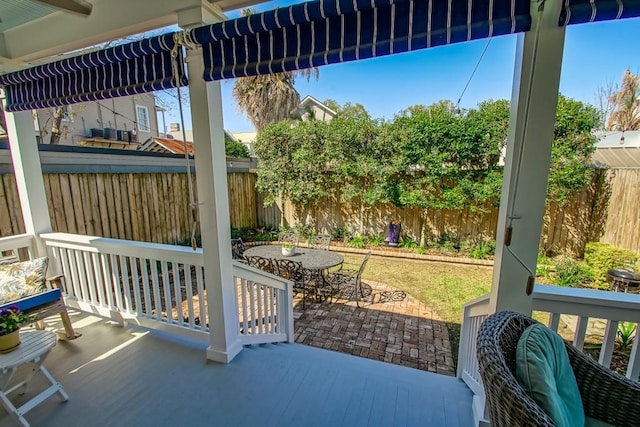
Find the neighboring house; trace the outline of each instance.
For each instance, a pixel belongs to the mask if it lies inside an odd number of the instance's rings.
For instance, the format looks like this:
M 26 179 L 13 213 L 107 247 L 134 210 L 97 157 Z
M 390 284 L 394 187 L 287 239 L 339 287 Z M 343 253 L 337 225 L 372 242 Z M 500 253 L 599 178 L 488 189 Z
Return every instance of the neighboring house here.
M 253 145 L 258 132 L 252 131 L 248 132 L 234 132 L 230 133 L 231 138 L 240 143 L 244 144 L 247 148 L 249 152 L 251 157 L 255 157 L 255 151 Z
M 255 156 L 255 152 L 253 150 L 253 142 L 257 134 L 256 132 L 245 132 L 233 133 L 225 130 L 225 137 L 237 142 L 244 144 L 247 148 L 251 157 Z M 180 142 L 183 138 L 183 132 L 181 129 L 180 124 L 176 123 L 170 123 L 170 128 L 166 135 L 170 139 L 172 138 Z M 184 130 L 184 136 L 187 141 L 193 141 L 193 130 Z
M 169 138 L 153 137 L 141 144 L 138 149 L 141 151 L 163 153 L 177 154 L 184 155 L 185 153 L 185 147 L 187 153 L 193 157 L 194 151 L 192 142 L 185 142 L 180 140 Z
M 315 120 L 330 121 L 337 115 L 337 112 L 328 107 L 318 100 L 311 96 L 306 96 L 300 103 L 296 111 L 303 121 Z M 234 140 L 243 144 L 247 147 L 251 156 L 255 157 L 255 151 L 253 145 L 258 132 L 252 131 L 248 132 L 231 132 L 230 135 Z
M 598 139 L 595 152 L 592 157 L 595 164 L 602 164 L 614 168 L 640 168 L 640 131 L 608 131 L 604 132 L 594 132 Z
M 138 142 L 143 142 L 152 137 L 159 136 L 155 102 L 155 96 L 151 93 L 146 94 L 115 98 L 108 100 L 75 104 L 67 109 L 61 123 L 62 134 L 57 144 L 130 149 L 138 149 Z M 53 118 L 54 108 L 36 110 L 36 126 L 41 143 L 49 143 Z
M 338 113 L 311 96 L 306 96 L 300 103 L 298 107 L 298 111 L 302 120 L 306 121 L 316 119 L 314 120 L 331 121 Z

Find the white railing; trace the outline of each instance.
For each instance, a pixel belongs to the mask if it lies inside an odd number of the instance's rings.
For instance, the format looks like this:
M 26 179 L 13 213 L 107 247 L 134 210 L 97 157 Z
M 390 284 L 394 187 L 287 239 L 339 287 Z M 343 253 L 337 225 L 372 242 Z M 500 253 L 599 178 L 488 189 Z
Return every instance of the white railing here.
M 34 248 L 35 239 L 34 239 L 33 235 L 26 234 L 23 234 L 0 238 L 0 261 L 8 262 L 29 259 L 31 259 L 35 253 Z
M 599 359 L 599 363 L 610 368 L 618 327 L 622 321 L 640 326 L 640 295 L 587 289 L 570 288 L 544 285 L 535 285 L 532 297 L 532 309 L 536 312 L 549 313 L 548 327 L 558 332 L 561 315 L 565 322 L 573 323 L 574 328 L 573 345 L 582 351 L 586 338 L 602 342 Z M 476 352 L 477 334 L 481 323 L 489 314 L 489 295 L 485 295 L 465 305 L 459 347 L 457 376 L 465 382 L 474 394 L 474 414 L 476 418 L 476 425 L 485 423 L 484 409 L 484 391 L 479 373 Z M 637 381 L 640 374 L 640 339 L 634 339 L 630 354 L 626 376 Z M 602 329 L 593 327 L 593 320 L 599 321 L 604 325 Z
M 168 330 L 206 340 L 208 336 L 209 322 L 202 252 L 187 247 L 60 233 L 48 233 L 40 236 L 46 243 L 65 276 L 64 287 L 67 305 L 115 319 L 120 322 L 134 321 L 148 327 Z M 285 280 L 234 262 L 233 272 L 236 285 L 244 283 L 249 301 L 255 302 L 257 295 L 261 297 L 260 305 L 240 306 L 241 298 L 237 299 L 239 328 L 238 333 L 245 344 L 263 343 L 293 340 L 291 285 Z M 252 328 L 242 327 L 240 320 L 253 319 L 257 325 L 257 318 L 249 317 L 255 308 L 259 314 L 266 314 L 268 321 L 262 320 L 258 326 Z M 272 305 L 266 306 L 268 296 L 272 297 Z
M 573 345 L 581 351 L 587 338 L 602 342 L 599 358 L 599 363 L 604 366 L 610 367 L 619 326 L 621 322 L 627 322 L 636 326 L 636 332 L 640 321 L 640 295 L 634 294 L 574 288 L 570 288 L 542 285 L 535 285 L 533 297 L 533 310 L 550 313 L 548 326 L 557 332 L 561 315 L 567 320 L 575 323 L 575 332 L 573 338 Z M 640 374 L 640 339 L 634 339 L 626 372 L 626 377 L 637 381 Z M 599 320 L 603 325 L 602 329 L 588 324 L 595 319 Z
M 280 277 L 269 274 L 250 266 L 239 262 L 234 262 L 234 274 L 237 286 L 239 317 L 239 332 L 243 344 L 251 344 L 282 341 L 294 342 L 293 327 L 292 293 L 293 283 Z
M 485 395 L 479 371 L 476 353 L 477 333 L 481 324 L 489 314 L 489 295 L 487 294 L 465 305 L 463 309 L 463 320 L 461 328 L 458 357 L 457 370 L 457 377 L 463 380 L 471 390 L 474 396 L 473 401 L 473 410 L 475 421 L 475 425 L 480 425 L 486 422 L 485 407 Z

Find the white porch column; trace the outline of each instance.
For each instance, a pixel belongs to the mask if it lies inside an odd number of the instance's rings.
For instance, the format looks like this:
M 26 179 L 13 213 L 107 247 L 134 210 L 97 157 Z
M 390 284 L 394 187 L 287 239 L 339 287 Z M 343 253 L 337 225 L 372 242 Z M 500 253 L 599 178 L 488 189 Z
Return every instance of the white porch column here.
M 4 112 L 12 160 L 26 233 L 35 235 L 37 257 L 47 255 L 46 247 L 38 237 L 42 233 L 46 233 L 52 231 L 40 160 L 36 138 L 33 116 L 31 111 L 11 113 Z M 0 101 L 4 103 L 4 95 Z
M 518 35 L 505 168 L 498 222 L 497 243 L 490 303 L 492 311 L 512 310 L 531 314 L 531 299 L 525 292 L 530 275 L 535 276 L 538 249 L 541 234 L 550 161 L 564 42 L 565 28 L 557 26 L 561 0 L 547 0 L 543 2 L 532 2 L 532 29 L 527 33 Z M 504 240 L 511 233 L 510 244 Z M 544 11 L 537 10 L 540 4 L 544 5 Z
M 207 293 L 208 310 L 210 326 L 210 346 L 207 351 L 207 358 L 216 361 L 226 363 L 239 353 L 242 347 L 238 334 L 238 316 L 236 302 L 236 291 L 233 280 L 230 238 L 231 240 L 228 196 L 221 91 L 219 82 L 205 82 L 202 77 L 204 68 L 201 48 L 188 51 L 187 63 L 190 80 L 189 88 L 192 119 L 200 221 Z

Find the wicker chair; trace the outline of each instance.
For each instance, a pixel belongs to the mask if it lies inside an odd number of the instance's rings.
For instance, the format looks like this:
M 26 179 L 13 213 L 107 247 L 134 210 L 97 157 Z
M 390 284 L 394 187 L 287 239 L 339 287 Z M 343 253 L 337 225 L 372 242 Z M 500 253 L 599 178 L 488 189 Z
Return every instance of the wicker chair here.
M 553 422 L 519 384 L 515 378 L 516 349 L 519 338 L 525 329 L 537 321 L 519 313 L 504 311 L 489 316 L 482 324 L 478 333 L 477 348 L 477 357 L 490 415 L 491 425 L 495 427 L 528 426 L 554 426 Z M 637 426 L 640 419 L 640 383 L 632 381 L 600 365 L 594 360 L 565 342 L 569 357 L 579 388 L 586 416 L 619 426 Z

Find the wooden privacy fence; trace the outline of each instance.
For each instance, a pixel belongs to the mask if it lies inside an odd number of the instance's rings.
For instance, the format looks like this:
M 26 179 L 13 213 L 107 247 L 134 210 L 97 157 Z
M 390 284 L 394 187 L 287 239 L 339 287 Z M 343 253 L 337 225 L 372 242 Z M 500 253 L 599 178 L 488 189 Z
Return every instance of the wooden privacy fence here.
M 402 222 L 403 234 L 417 242 L 435 240 L 444 236 L 463 239 L 475 239 L 483 237 L 496 238 L 498 208 L 489 206 L 481 211 L 461 210 L 424 210 L 413 208 L 399 208 L 389 205 L 370 207 L 358 202 L 340 203 L 336 197 L 304 208 L 295 206 L 288 200 L 280 200 L 271 207 L 258 209 L 258 222 L 261 226 L 274 227 L 293 227 L 300 224 L 306 224 L 321 232 L 330 232 L 342 227 L 350 233 L 366 236 L 383 236 L 389 221 Z M 640 193 L 640 169 L 616 170 L 595 170 L 592 181 L 579 194 L 562 206 L 550 203 L 546 208 L 541 236 L 541 249 L 550 252 L 568 252 L 582 257 L 585 244 L 590 241 L 602 241 L 640 252 L 640 215 L 637 208 L 637 200 Z
M 146 173 L 45 173 L 44 177 L 53 231 L 163 243 L 188 242 L 192 225 L 186 173 Z M 341 227 L 352 233 L 365 236 L 383 236 L 390 221 L 402 222 L 404 235 L 416 241 L 437 239 L 445 235 L 462 239 L 485 237 L 495 238 L 498 209 L 490 206 L 480 213 L 469 210 L 423 210 L 386 205 L 372 207 L 356 202 L 340 204 L 337 198 L 320 201 L 314 206 L 300 208 L 281 200 L 269 207 L 263 207 L 264 197 L 255 190 L 256 174 L 251 172 L 227 173 L 231 226 L 235 228 L 288 227 L 305 224 L 320 232 L 329 232 Z M 554 252 L 570 252 L 581 256 L 587 241 L 601 241 L 640 252 L 640 215 L 637 209 L 637 202 L 640 191 L 640 169 L 600 171 L 581 193 L 562 207 L 552 204 L 546 208 L 540 248 Z M 24 233 L 24 227 L 13 173 L 0 174 L 0 237 Z
M 188 243 L 191 232 L 192 221 L 186 173 L 44 173 L 44 181 L 52 227 L 54 231 L 160 243 Z M 257 222 L 255 181 L 255 174 L 243 173 L 228 173 L 231 227 L 255 227 Z M 25 233 L 14 174 L 1 174 L 0 179 L 0 237 Z M 194 177 L 194 192 L 198 195 Z

